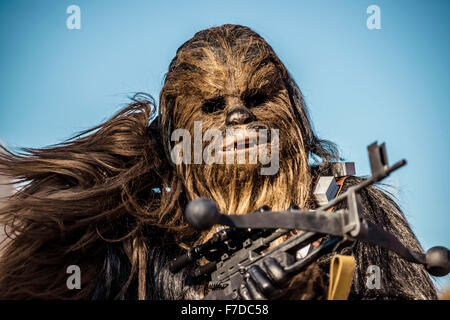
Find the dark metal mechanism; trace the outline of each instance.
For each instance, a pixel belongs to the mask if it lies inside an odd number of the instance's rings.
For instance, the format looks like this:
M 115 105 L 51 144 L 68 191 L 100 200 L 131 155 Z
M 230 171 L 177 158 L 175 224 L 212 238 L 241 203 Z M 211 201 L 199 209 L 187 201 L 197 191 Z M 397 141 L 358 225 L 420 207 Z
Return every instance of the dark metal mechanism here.
M 251 266 L 262 266 L 265 259 L 274 258 L 284 269 L 287 274 L 294 275 L 321 256 L 342 247 L 351 245 L 356 241 L 362 241 L 381 246 L 396 253 L 409 262 L 422 264 L 432 276 L 446 276 L 450 271 L 450 251 L 444 247 L 436 246 L 423 253 L 406 248 L 395 236 L 376 225 L 364 219 L 360 200 L 359 191 L 385 178 L 392 172 L 405 165 L 407 161 L 401 160 L 389 168 L 384 143 L 379 145 L 375 141 L 368 149 L 372 175 L 361 183 L 351 187 L 344 193 L 313 211 L 303 211 L 294 206 L 285 211 L 273 212 L 266 205 L 256 212 L 244 215 L 225 215 L 220 213 L 215 203 L 208 199 L 201 198 L 191 201 L 186 208 L 185 215 L 190 225 L 200 230 L 206 230 L 218 224 L 229 227 L 219 231 L 207 242 L 194 248 L 172 261 L 170 265 L 171 272 L 175 273 L 202 257 L 211 262 L 193 270 L 193 277 L 210 276 L 210 292 L 204 299 L 239 299 L 239 287 L 245 280 L 245 275 Z M 290 232 L 292 230 L 302 230 L 276 247 L 269 247 L 272 242 Z M 325 211 L 346 200 L 349 209 L 337 211 L 331 214 Z M 319 239 L 323 239 L 317 247 L 310 246 L 306 256 L 299 255 L 299 251 Z

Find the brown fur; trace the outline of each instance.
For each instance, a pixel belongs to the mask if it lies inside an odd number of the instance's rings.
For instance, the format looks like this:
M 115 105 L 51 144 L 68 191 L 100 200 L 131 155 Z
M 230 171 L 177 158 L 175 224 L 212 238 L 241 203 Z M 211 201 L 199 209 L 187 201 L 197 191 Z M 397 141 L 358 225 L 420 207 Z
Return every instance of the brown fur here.
M 0 172 L 23 184 L 22 188 L 10 198 L 0 215 L 0 223 L 4 223 L 10 239 L 5 245 L 0 265 L 0 298 L 68 298 L 89 299 L 93 294 L 109 243 L 117 243 L 123 247 L 131 266 L 126 282 L 115 298 L 122 297 L 134 279 L 138 278 L 137 297 L 144 300 L 152 289 L 147 270 L 151 249 L 158 240 L 179 247 L 189 247 L 206 239 L 211 232 L 200 234 L 188 227 L 183 217 L 183 210 L 188 201 L 200 196 L 214 199 L 222 212 L 241 214 L 252 211 L 265 204 L 275 209 L 285 209 L 294 203 L 303 208 L 314 208 L 311 193 L 313 173 L 307 161 L 312 158 L 320 161 L 325 168 L 329 160 L 338 159 L 335 145 L 317 138 L 310 124 L 307 111 L 300 91 L 282 63 L 264 39 L 247 27 L 225 25 L 201 31 L 180 47 L 170 65 L 160 96 L 160 105 L 157 121 L 154 101 L 146 95 L 135 95 L 132 103 L 106 122 L 62 144 L 43 149 L 30 149 L 18 154 L 0 154 Z M 202 120 L 204 130 L 212 127 L 224 131 L 226 112 L 243 104 L 257 117 L 257 125 L 280 129 L 280 171 L 274 176 L 259 176 L 259 165 L 174 165 L 170 162 L 171 134 L 177 128 L 186 128 L 193 134 L 193 120 Z M 316 267 L 310 267 L 294 287 L 307 290 L 299 298 L 323 297 L 323 284 Z M 83 272 L 82 289 L 73 291 L 66 289 L 66 266 L 77 263 Z M 205 112 L 205 102 L 214 108 L 218 98 L 224 103 L 216 110 Z
M 326 300 L 328 295 L 326 286 L 322 275 L 317 264 L 314 263 L 310 265 L 302 272 L 293 277 L 289 282 L 287 287 L 286 292 L 282 297 L 282 299 L 287 300 Z
M 227 112 L 239 106 L 247 106 L 258 119 L 250 125 L 280 129 L 280 174 L 261 177 L 258 165 L 179 165 L 176 169 L 183 182 L 188 198 L 206 197 L 215 200 L 221 212 L 242 214 L 253 211 L 265 204 L 270 204 L 274 210 L 282 210 L 295 203 L 301 206 L 308 206 L 309 196 L 310 176 L 308 168 L 308 155 L 304 145 L 300 124 L 296 118 L 286 86 L 287 71 L 271 48 L 262 38 L 246 29 L 230 27 L 208 29 L 199 33 L 179 49 L 175 58 L 171 63 L 161 95 L 160 124 L 165 145 L 170 145 L 170 133 L 177 128 L 186 128 L 193 134 L 194 120 L 203 122 L 203 130 L 213 128 L 223 131 L 228 128 L 224 123 Z M 204 101 L 224 99 L 224 108 L 211 113 L 206 113 L 201 109 Z M 258 105 L 252 105 L 252 98 L 261 97 Z

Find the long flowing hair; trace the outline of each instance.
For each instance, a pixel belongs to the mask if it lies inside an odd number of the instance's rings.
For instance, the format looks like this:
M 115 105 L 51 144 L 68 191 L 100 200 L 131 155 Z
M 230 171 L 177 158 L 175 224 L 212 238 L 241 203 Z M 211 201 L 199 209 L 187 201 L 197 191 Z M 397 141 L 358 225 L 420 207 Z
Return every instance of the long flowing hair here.
M 66 142 L 46 148 L 34 149 L 24 149 L 15 153 L 5 149 L 0 154 L 0 174 L 7 176 L 19 187 L 0 210 L 0 223 L 4 226 L 7 237 L 2 242 L 0 265 L 0 299 L 19 299 L 34 298 L 57 299 L 88 299 L 92 296 L 109 242 L 123 244 L 132 268 L 125 284 L 115 298 L 122 296 L 134 278 L 138 277 L 138 298 L 145 299 L 146 265 L 149 242 L 146 236 L 149 227 L 169 241 L 188 246 L 196 241 L 200 235 L 188 227 L 183 217 L 183 210 L 187 201 L 185 189 L 186 183 L 168 159 L 168 142 L 161 137 L 161 132 L 169 133 L 170 123 L 155 119 L 158 115 L 153 97 L 145 94 L 138 94 L 132 98 L 131 103 L 104 123 L 81 133 Z M 306 154 L 325 163 L 338 157 L 334 144 L 320 139 L 314 134 L 300 90 L 287 72 L 284 79 L 299 124 Z M 66 284 L 67 275 L 65 271 L 69 265 L 78 265 L 82 273 L 81 290 L 68 290 Z M 233 26 L 243 32 L 257 34 L 245 27 Z
M 102 263 L 106 242 L 129 242 L 132 271 L 130 279 L 139 268 L 139 256 L 145 256 L 145 244 L 142 238 L 142 225 L 151 225 L 167 231 L 176 239 L 183 240 L 192 233 L 183 222 L 180 202 L 184 198 L 180 195 L 181 183 L 167 162 L 160 143 L 156 123 L 149 125 L 156 114 L 155 104 L 151 96 L 140 94 L 133 97 L 131 103 L 103 124 L 81 133 L 61 144 L 41 149 L 25 149 L 15 154 L 5 149 L 0 154 L 0 172 L 11 179 L 12 183 L 20 186 L 17 191 L 5 201 L 0 213 L 0 222 L 4 227 L 7 236 L 2 242 L 0 269 L 0 298 L 89 298 L 95 285 L 95 280 Z M 67 274 L 60 272 L 70 265 L 78 265 L 83 273 L 82 290 L 67 290 L 65 283 Z

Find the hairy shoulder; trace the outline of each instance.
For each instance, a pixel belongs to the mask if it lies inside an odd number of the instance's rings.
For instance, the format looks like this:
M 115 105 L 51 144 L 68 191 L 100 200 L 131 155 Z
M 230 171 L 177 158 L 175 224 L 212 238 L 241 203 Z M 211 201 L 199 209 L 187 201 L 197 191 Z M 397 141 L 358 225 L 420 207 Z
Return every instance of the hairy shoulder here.
M 437 299 L 436 291 L 429 275 L 422 265 L 411 263 L 403 259 L 395 253 L 375 245 L 361 242 L 357 242 L 351 251 L 357 262 L 357 268 L 355 274 L 351 298 L 360 299 Z M 365 218 L 396 236 L 402 244 L 409 248 L 419 251 L 423 250 L 406 219 L 399 205 L 394 201 L 393 196 L 376 185 L 368 187 L 360 193 Z M 379 267 L 380 273 L 379 287 L 376 282 L 372 285 L 367 283 L 374 267 L 368 268 L 371 266 Z M 364 178 L 348 177 L 344 183 L 343 192 L 349 187 L 361 182 Z M 346 203 L 341 203 L 340 208 L 346 207 Z

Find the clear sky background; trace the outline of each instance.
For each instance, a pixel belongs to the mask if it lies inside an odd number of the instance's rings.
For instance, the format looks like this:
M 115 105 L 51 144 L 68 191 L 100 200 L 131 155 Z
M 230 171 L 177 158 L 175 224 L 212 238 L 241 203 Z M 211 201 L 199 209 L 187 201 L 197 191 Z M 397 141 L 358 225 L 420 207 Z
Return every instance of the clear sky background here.
M 425 249 L 435 245 L 450 246 L 449 163 L 450 148 L 448 123 L 450 119 L 450 40 L 449 1 L 426 0 L 414 1 L 351 0 L 267 1 L 246 0 L 208 1 L 172 1 L 42 0 L 38 1 L 0 0 L 0 138 L 9 148 L 28 147 L 41 147 L 60 142 L 103 121 L 128 102 L 127 97 L 138 91 L 145 91 L 158 98 L 165 72 L 178 47 L 201 29 L 226 23 L 247 25 L 265 37 L 293 75 L 303 92 L 318 136 L 337 142 L 344 158 L 356 162 L 357 175 L 370 174 L 366 146 L 376 140 L 387 143 L 388 158 L 392 164 L 404 157 L 409 164 L 393 174 L 389 182 L 396 187 L 396 194 L 412 227 Z M 67 7 L 74 4 L 81 8 L 81 30 L 70 30 L 66 28 Z M 366 8 L 373 3 L 381 8 L 381 30 L 368 30 Z M 450 276 L 437 283 L 438 287 L 450 284 Z

